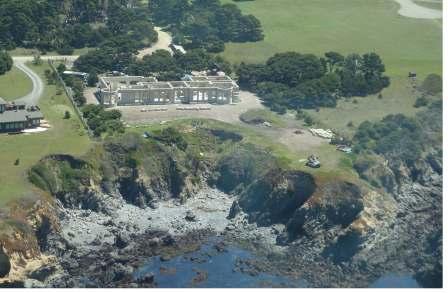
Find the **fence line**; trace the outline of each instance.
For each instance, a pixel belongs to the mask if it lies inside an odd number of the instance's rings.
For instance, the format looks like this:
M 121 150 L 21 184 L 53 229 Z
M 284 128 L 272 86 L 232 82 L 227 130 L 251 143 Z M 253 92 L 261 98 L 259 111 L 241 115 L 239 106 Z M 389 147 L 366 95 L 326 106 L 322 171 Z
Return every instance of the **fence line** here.
M 75 111 L 77 116 L 78 116 L 84 127 L 87 131 L 89 136 L 93 138 L 93 134 L 86 121 L 73 98 L 73 96 L 71 88 L 67 87 L 64 81 L 57 70 L 54 66 L 52 60 L 48 59 L 48 62 L 51 68 L 56 75 L 59 83 L 61 84 L 71 103 Z

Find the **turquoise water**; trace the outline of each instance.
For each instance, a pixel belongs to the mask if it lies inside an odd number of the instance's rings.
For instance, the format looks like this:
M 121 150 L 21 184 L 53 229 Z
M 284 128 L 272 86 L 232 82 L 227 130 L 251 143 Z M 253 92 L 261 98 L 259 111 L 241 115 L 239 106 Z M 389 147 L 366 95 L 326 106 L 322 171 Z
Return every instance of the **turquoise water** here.
M 420 287 L 417 282 L 412 276 L 408 275 L 401 275 L 391 274 L 382 277 L 375 281 L 370 287 L 373 288 L 420 288 Z
M 302 280 L 294 280 L 284 277 L 264 273 L 254 274 L 243 273 L 235 269 L 235 263 L 240 259 L 249 259 L 253 257 L 250 252 L 236 247 L 226 247 L 226 251 L 218 253 L 211 243 L 202 246 L 199 251 L 180 256 L 167 261 L 161 261 L 159 257 L 153 257 L 139 270 L 133 275 L 137 278 L 141 275 L 149 272 L 153 273 L 158 287 L 163 288 L 207 287 L 212 288 L 239 288 L 262 287 L 306 287 L 306 281 Z M 198 272 L 206 272 L 207 276 L 204 280 L 197 282 L 192 281 L 197 276 Z

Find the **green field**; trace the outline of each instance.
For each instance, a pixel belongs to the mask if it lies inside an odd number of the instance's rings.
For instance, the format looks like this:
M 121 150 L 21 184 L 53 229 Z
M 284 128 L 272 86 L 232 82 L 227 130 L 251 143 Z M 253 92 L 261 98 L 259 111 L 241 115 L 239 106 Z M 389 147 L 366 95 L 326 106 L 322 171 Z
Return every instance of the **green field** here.
M 246 13 L 253 14 L 261 20 L 265 35 L 265 40 L 257 43 L 235 43 L 227 44 L 224 56 L 233 62 L 262 62 L 277 52 L 290 51 L 318 54 L 322 54 L 328 51 L 337 51 L 345 54 L 356 52 L 361 53 L 374 51 L 381 55 L 386 66 L 387 73 L 391 78 L 391 86 L 383 91 L 383 99 L 378 99 L 377 95 L 340 102 L 336 108 L 321 108 L 319 112 L 308 111 L 320 126 L 336 129 L 351 135 L 360 123 L 366 120 L 378 120 L 389 114 L 401 113 L 412 115 L 418 110 L 412 106 L 420 93 L 412 90 L 407 75 L 409 71 L 416 71 L 420 83 L 428 73 L 442 73 L 442 20 L 426 20 L 403 17 L 397 14 L 399 5 L 392 0 L 278 0 L 274 2 L 267 0 L 260 0 L 237 3 L 230 0 L 221 0 L 228 3 L 235 3 Z M 353 123 L 354 127 L 346 127 L 349 122 Z
M 421 75 L 431 73 L 442 73 L 442 20 L 425 20 L 402 17 L 397 14 L 399 5 L 392 0 L 269 0 L 261 0 L 242 2 L 234 2 L 230 0 L 221 0 L 228 3 L 236 3 L 244 13 L 250 13 L 260 19 L 265 33 L 265 41 L 253 43 L 232 43 L 227 45 L 223 55 L 236 64 L 242 61 L 251 62 L 262 62 L 275 53 L 285 51 L 294 51 L 306 53 L 322 54 L 328 51 L 335 51 L 346 54 L 356 52 L 361 53 L 374 51 L 381 55 L 385 62 L 388 75 L 393 76 L 404 76 L 410 71 L 415 71 Z
M 31 134 L 9 135 L 0 133 L 0 207 L 5 205 L 8 201 L 28 196 L 33 194 L 33 189 L 26 176 L 27 170 L 40 159 L 46 155 L 58 153 L 80 155 L 84 153 L 90 145 L 90 141 L 86 133 L 76 115 L 66 95 L 61 91 L 57 94 L 56 86 L 52 85 L 47 85 L 39 104 L 46 119 L 52 127 L 47 132 Z M 48 65 L 44 63 L 44 65 L 38 66 L 29 65 L 45 80 L 44 73 L 45 69 L 49 69 Z M 65 111 L 70 111 L 72 114 L 70 119 L 66 120 L 63 119 Z M 20 164 L 17 166 L 13 165 L 16 159 L 20 159 Z
M 10 101 L 23 96 L 29 93 L 32 89 L 32 82 L 25 73 L 15 67 L 13 67 L 10 71 L 3 75 L 0 75 L 0 97 L 8 101 Z
M 320 127 L 335 129 L 349 135 L 349 136 L 355 132 L 360 123 L 366 120 L 380 120 L 388 114 L 400 113 L 412 116 L 422 108 L 414 108 L 415 101 L 421 94 L 413 89 L 407 78 L 395 78 L 389 87 L 382 92 L 382 98 L 380 99 L 375 95 L 364 97 L 358 97 L 351 99 L 343 99 L 339 101 L 336 108 L 320 108 L 318 113 L 314 110 L 306 110 L 318 123 Z M 436 97 L 428 97 L 430 101 L 440 97 L 440 94 Z M 350 121 L 353 126 L 347 126 Z
M 425 0 L 423 1 L 416 0 L 415 3 L 422 6 L 434 9 L 442 10 L 443 8 L 443 1 L 437 2 L 430 2 Z

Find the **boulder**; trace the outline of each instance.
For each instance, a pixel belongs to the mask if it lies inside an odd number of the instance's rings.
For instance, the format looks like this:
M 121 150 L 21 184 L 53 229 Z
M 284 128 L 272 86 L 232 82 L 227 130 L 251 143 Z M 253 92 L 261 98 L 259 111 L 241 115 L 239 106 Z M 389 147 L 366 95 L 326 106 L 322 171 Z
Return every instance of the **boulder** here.
M 190 222 L 196 222 L 197 220 L 196 216 L 194 215 L 192 211 L 187 211 L 185 218 L 185 220 L 189 221 Z
M 120 249 L 122 249 L 128 246 L 130 241 L 130 238 L 126 235 L 122 233 L 120 233 L 116 236 L 115 241 L 115 246 L 119 248 Z
M 45 266 L 39 269 L 30 273 L 29 277 L 32 279 L 33 279 L 37 280 L 41 282 L 45 281 L 48 277 L 56 271 L 56 268 L 53 266 Z
M 137 280 L 138 283 L 150 284 L 154 283 L 155 278 L 153 273 L 152 272 L 148 272 L 138 277 Z

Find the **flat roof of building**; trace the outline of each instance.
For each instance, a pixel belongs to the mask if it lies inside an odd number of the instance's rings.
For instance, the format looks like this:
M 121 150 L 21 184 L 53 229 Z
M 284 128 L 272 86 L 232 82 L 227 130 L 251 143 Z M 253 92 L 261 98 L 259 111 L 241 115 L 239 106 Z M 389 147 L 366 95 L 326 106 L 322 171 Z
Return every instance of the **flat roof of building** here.
M 0 113 L 0 123 L 19 122 L 25 122 L 29 120 L 27 119 L 44 119 L 43 114 L 39 111 L 37 110 L 33 111 L 29 111 L 24 109 L 22 110 L 13 110 L 5 111 L 2 113 Z

